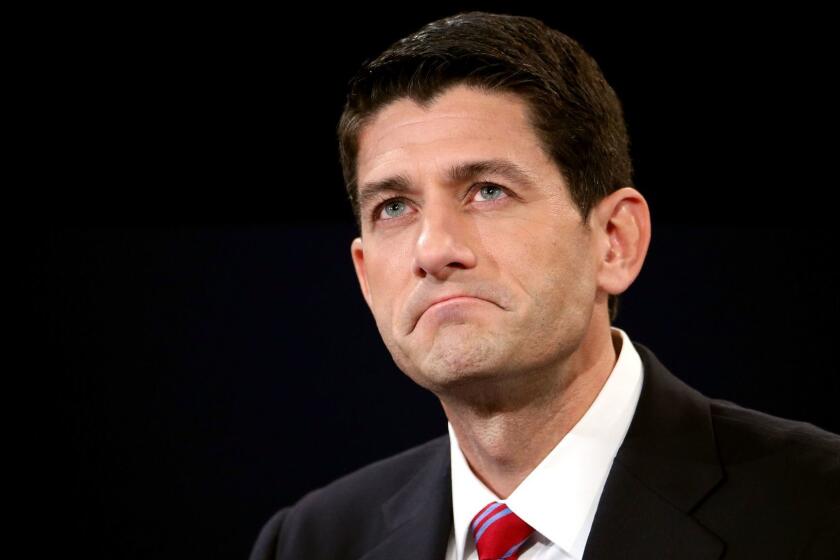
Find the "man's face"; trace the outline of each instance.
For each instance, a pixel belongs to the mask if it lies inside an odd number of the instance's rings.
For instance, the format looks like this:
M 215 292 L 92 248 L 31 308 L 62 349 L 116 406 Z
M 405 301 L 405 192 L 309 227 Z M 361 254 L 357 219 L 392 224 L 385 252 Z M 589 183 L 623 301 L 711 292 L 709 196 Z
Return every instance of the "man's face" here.
M 578 348 L 588 330 L 598 288 L 596 284 L 597 261 L 592 235 L 573 204 L 561 173 L 541 147 L 527 119 L 525 102 L 511 93 L 489 93 L 459 85 L 448 90 L 426 110 L 404 97 L 383 108 L 361 132 L 358 159 L 358 180 L 362 219 L 362 237 L 353 240 L 352 255 L 362 290 L 382 337 L 397 365 L 417 383 L 439 394 L 468 382 L 520 375 L 557 366 Z

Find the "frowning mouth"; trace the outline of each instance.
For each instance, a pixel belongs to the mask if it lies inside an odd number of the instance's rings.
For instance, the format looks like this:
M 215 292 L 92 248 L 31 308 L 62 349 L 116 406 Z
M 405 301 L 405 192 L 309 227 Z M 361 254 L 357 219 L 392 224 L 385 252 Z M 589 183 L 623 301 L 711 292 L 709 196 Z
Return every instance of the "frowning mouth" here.
M 418 314 L 414 321 L 410 332 L 414 330 L 417 324 L 424 314 L 430 311 L 445 305 L 453 305 L 461 303 L 479 302 L 496 304 L 488 300 L 474 296 L 458 294 L 454 294 L 437 299 L 431 302 L 422 312 Z

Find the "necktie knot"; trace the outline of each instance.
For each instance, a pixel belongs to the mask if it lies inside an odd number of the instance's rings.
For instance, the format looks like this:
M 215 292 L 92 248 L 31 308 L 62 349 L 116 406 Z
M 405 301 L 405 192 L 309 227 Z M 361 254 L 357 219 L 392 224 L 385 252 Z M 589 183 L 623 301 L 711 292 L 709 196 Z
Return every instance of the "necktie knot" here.
M 497 502 L 492 502 L 479 511 L 470 525 L 478 554 L 479 560 L 514 560 L 518 558 L 520 549 L 533 532 L 532 528 L 515 514 L 504 504 Z

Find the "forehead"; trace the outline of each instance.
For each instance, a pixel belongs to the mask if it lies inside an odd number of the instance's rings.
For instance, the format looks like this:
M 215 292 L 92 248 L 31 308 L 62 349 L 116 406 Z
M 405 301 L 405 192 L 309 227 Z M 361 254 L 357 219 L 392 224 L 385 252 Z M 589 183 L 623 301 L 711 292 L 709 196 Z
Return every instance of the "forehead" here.
M 360 130 L 357 169 L 359 186 L 392 174 L 412 175 L 428 173 L 448 168 L 464 160 L 494 158 L 511 160 L 526 168 L 544 165 L 548 159 L 528 118 L 528 107 L 525 101 L 516 94 L 505 92 L 488 92 L 459 84 L 447 90 L 429 106 L 424 108 L 408 98 L 401 98 L 384 107 Z

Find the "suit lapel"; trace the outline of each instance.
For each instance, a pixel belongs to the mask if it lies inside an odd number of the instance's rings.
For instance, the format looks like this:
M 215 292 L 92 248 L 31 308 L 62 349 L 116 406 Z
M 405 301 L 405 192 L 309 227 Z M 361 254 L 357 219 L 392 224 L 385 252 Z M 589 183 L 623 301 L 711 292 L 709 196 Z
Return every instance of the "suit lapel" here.
M 387 531 L 376 546 L 365 554 L 360 560 L 419 560 L 440 559 L 444 557 L 452 524 L 450 461 L 449 437 L 441 438 L 440 447 L 431 460 L 423 466 L 415 477 L 383 505 L 382 512 Z
M 607 480 L 595 517 L 584 554 L 585 560 L 597 560 L 613 558 L 657 558 L 708 559 L 719 558 L 723 551 L 723 543 L 690 515 L 691 511 L 723 478 L 716 447 L 707 399 L 672 375 L 645 346 L 634 344 L 642 360 L 644 371 L 644 381 L 637 409 L 627 435 L 618 452 Z

